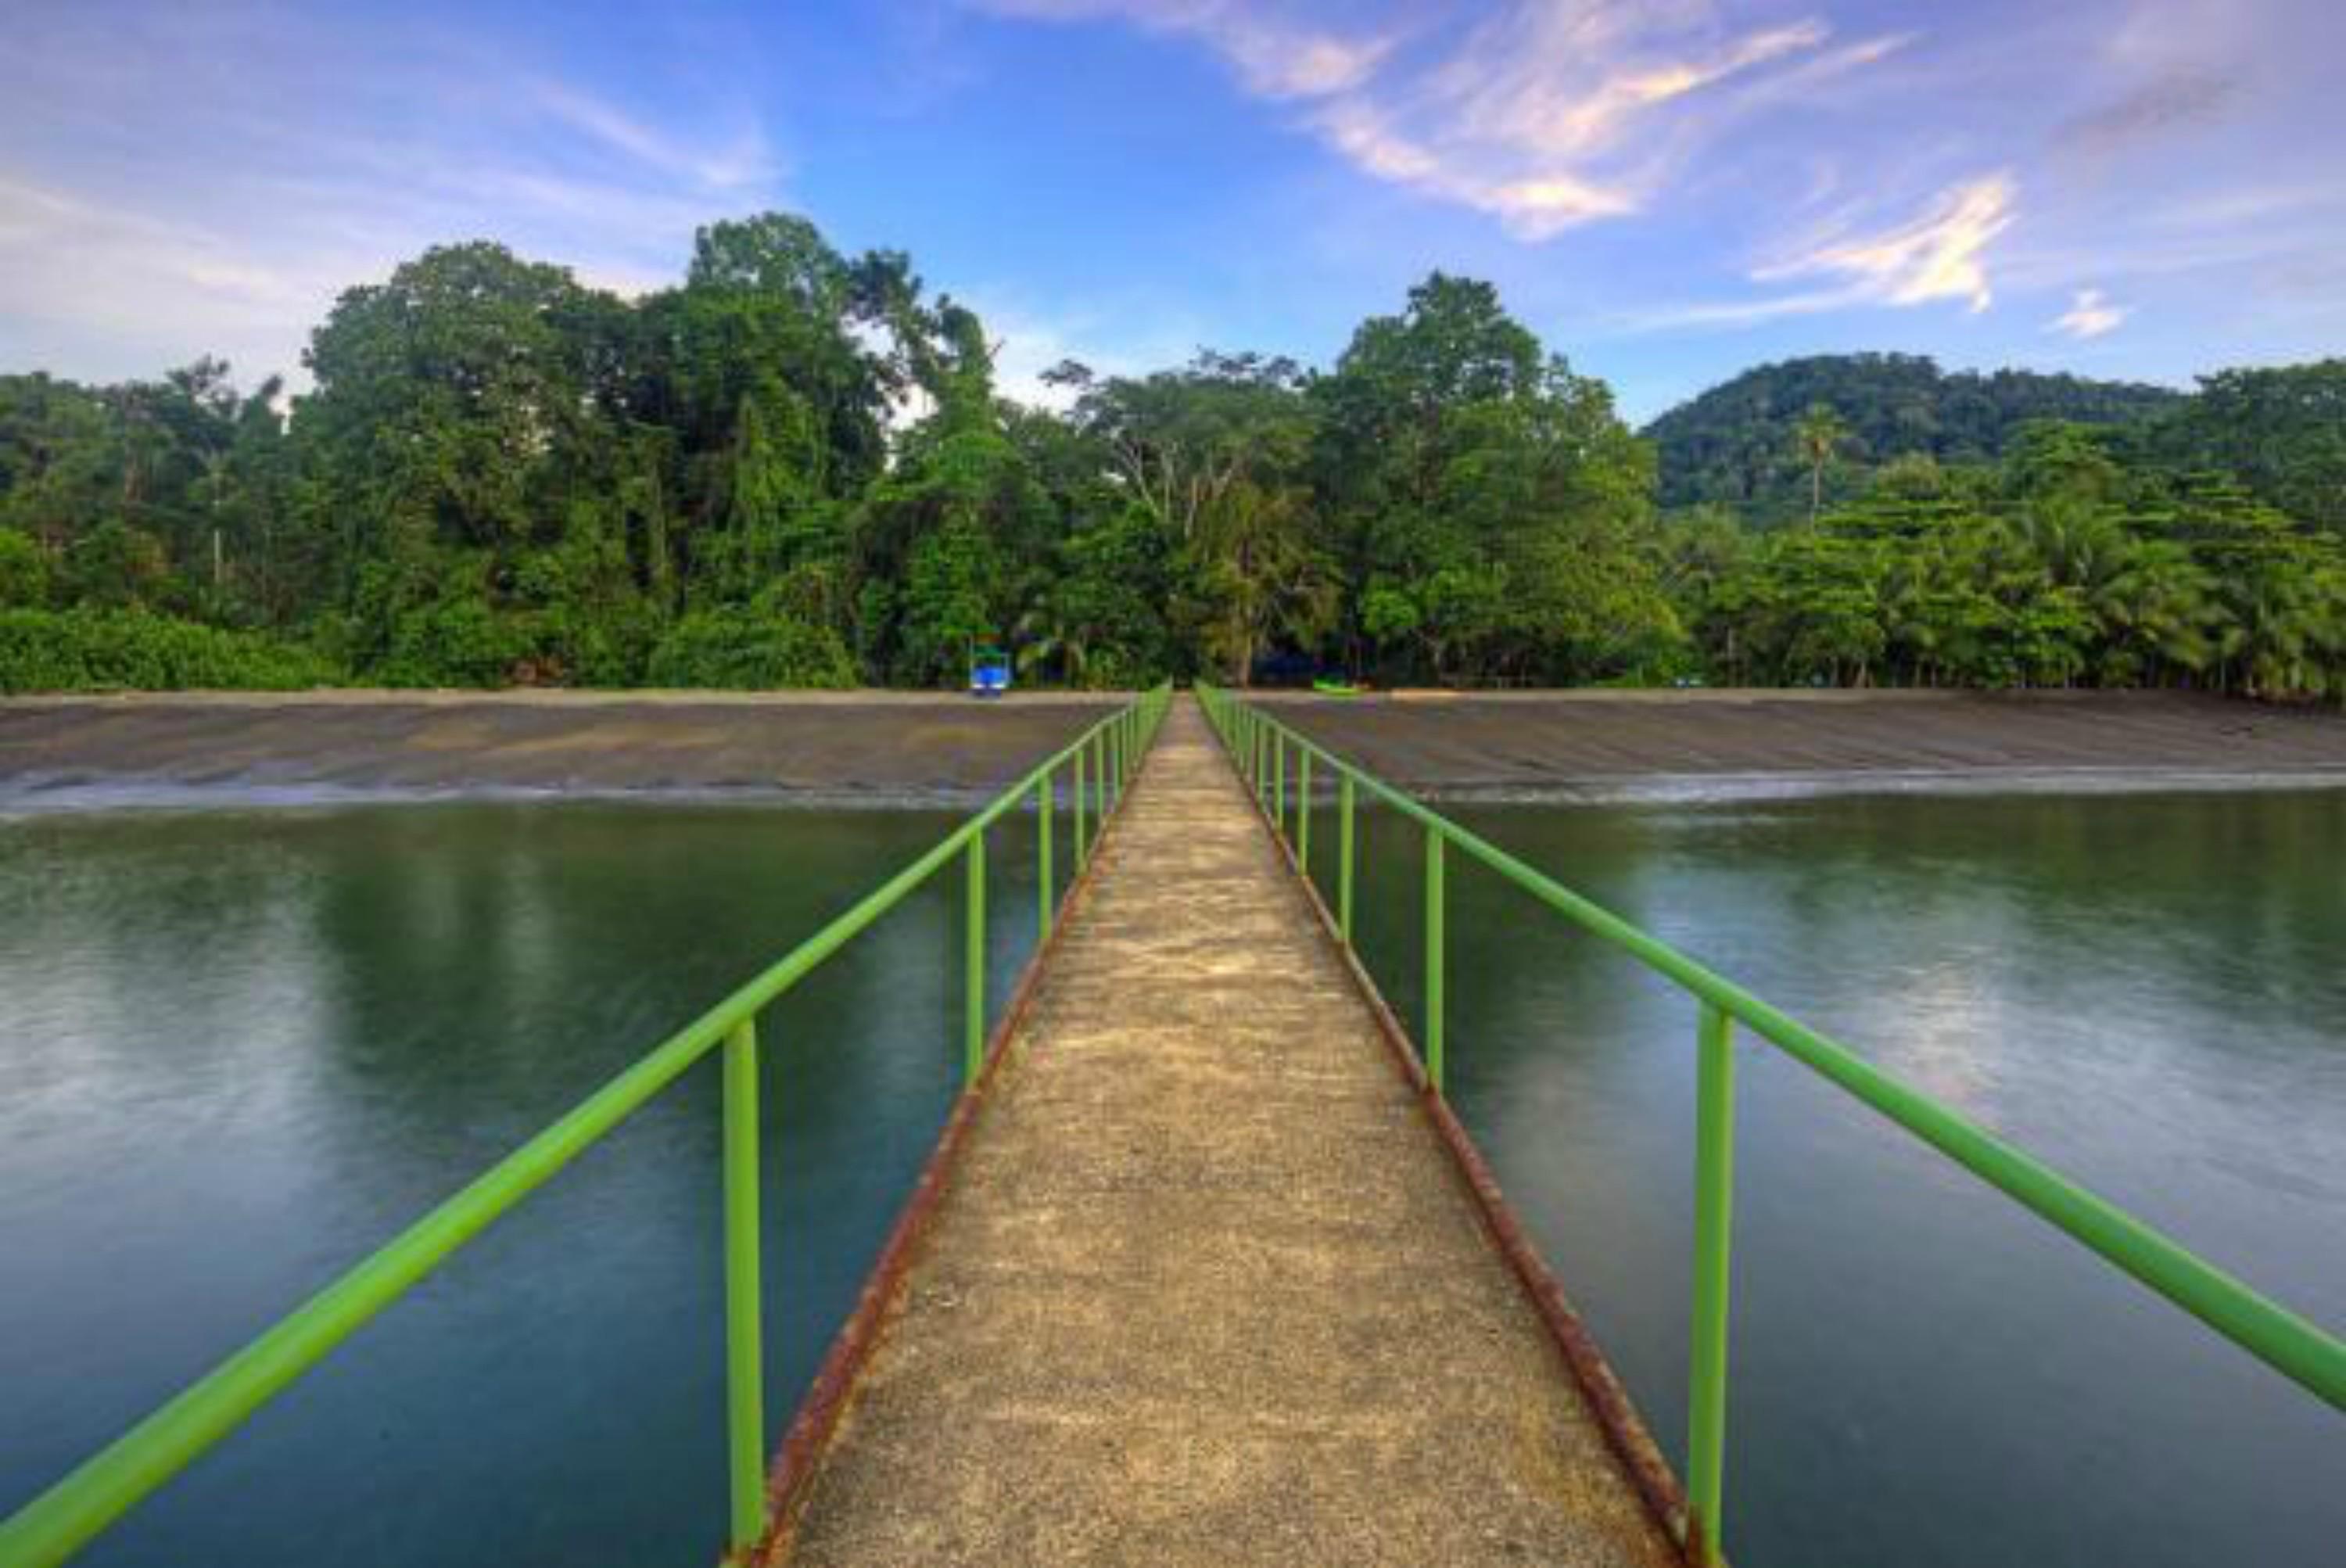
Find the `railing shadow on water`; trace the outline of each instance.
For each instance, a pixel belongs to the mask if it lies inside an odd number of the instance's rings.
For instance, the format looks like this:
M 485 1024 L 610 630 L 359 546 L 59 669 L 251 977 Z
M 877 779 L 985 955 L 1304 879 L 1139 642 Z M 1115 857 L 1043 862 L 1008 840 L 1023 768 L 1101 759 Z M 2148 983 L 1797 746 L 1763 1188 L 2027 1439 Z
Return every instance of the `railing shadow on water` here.
M 1157 687 L 1084 730 L 898 873 L 645 1056 L 0 1524 L 0 1568 L 47 1568 L 66 1562 L 157 1489 L 215 1445 L 462 1247 L 714 1051 L 721 1055 L 729 1518 L 726 1540 L 737 1553 L 758 1543 L 768 1525 L 759 1169 L 759 1013 L 957 859 L 964 868 L 964 1007 L 960 1028 L 964 1095 L 984 1067 L 989 1015 L 986 981 L 986 831 L 1030 801 L 1035 806 L 1039 935 L 1047 940 L 1059 911 L 1052 827 L 1061 798 L 1071 803 L 1070 863 L 1080 868 L 1133 779 L 1170 704 L 1170 687 Z
M 1354 947 L 1361 809 L 1373 801 L 1423 829 L 1422 972 L 1416 979 L 1417 1045 L 1430 1093 L 1442 1095 L 1445 1075 L 1446 875 L 1452 853 L 1466 856 L 1658 974 L 1696 1000 L 1695 1209 L 1687 1447 L 1687 1555 L 1698 1565 L 1721 1562 L 1729 1263 L 1733 1209 L 1734 1031 L 1738 1023 L 2331 1405 L 2346 1411 L 2346 1344 L 1981 1125 L 1868 1063 L 1859 1055 L 1283 723 L 1239 695 L 1200 684 L 1197 697 L 1240 776 L 1304 876 L 1314 864 L 1311 809 L 1332 778 L 1337 818 L 1332 915 L 1341 942 Z

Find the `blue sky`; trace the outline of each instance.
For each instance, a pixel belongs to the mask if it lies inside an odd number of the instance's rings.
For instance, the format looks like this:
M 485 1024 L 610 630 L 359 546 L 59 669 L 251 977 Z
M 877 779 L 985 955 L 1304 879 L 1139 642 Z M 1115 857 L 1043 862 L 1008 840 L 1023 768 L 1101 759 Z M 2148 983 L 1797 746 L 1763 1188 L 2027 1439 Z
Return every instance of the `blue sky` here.
M 1516 313 L 1643 418 L 1749 364 L 1799 353 L 1874 348 L 1931 352 L 1953 366 L 2020 365 L 2182 382 L 2200 370 L 2346 352 L 2346 97 L 2331 80 L 2346 54 L 2346 9 L 2321 0 L 1964 0 L 1337 5 L 1167 0 L 902 0 L 898 3 L 273 5 L 251 0 L 14 0 L 0 68 L 0 368 L 115 379 L 222 352 L 247 380 L 297 366 L 301 343 L 336 293 L 434 242 L 486 236 L 627 291 L 678 277 L 697 223 L 773 206 L 806 212 L 842 248 L 901 247 L 927 279 L 985 315 L 1011 391 L 1065 354 L 1115 371 L 1178 361 L 1201 343 L 1331 359 L 1362 315 L 1395 310 L 1408 283 L 1434 267 L 1493 279 Z

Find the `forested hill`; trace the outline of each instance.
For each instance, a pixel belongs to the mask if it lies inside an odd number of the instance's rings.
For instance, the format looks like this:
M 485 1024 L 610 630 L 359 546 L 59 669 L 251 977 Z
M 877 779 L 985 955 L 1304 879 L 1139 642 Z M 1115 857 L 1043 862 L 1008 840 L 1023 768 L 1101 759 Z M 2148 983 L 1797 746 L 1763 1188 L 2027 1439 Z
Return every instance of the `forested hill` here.
M 2012 370 L 1946 372 L 1926 355 L 1862 353 L 1800 358 L 1753 368 L 1663 414 L 1643 432 L 1658 446 L 1661 504 L 1675 508 L 1708 502 L 1734 508 L 1749 521 L 1765 524 L 1808 514 L 1811 477 L 1799 453 L 1798 424 L 1812 408 L 1831 408 L 1845 430 L 1823 487 L 1827 503 L 1861 493 L 1871 467 L 1900 455 L 1924 454 L 1945 465 L 2000 459 L 2021 426 L 2033 420 L 2054 419 L 2096 424 L 2126 423 L 2174 409 L 2186 395 L 2168 388 Z

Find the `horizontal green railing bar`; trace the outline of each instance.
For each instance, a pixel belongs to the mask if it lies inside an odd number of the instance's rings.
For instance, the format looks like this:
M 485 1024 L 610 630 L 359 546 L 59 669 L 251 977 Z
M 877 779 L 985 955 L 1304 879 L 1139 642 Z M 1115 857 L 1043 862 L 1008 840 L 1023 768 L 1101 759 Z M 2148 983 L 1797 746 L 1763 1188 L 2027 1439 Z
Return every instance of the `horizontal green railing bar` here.
M 1140 718 L 1143 736 L 1153 735 L 1169 700 L 1169 687 L 1159 687 L 1092 725 L 887 881 L 618 1074 L 567 1113 L 0 1524 L 0 1568 L 53 1568 L 218 1441 L 503 1215 L 914 891 L 1030 794 L 1042 809 L 1056 798 L 1048 780 L 1129 714 Z
M 1323 763 L 1545 903 L 1741 1023 L 2168 1298 L 2337 1409 L 2346 1410 L 2346 1342 L 2279 1304 L 2023 1150 L 1901 1081 L 1627 921 L 1610 912 L 1268 714 L 1211 688 L 1199 688 L 1208 708 L 1239 707 L 1269 733 L 1311 751 Z

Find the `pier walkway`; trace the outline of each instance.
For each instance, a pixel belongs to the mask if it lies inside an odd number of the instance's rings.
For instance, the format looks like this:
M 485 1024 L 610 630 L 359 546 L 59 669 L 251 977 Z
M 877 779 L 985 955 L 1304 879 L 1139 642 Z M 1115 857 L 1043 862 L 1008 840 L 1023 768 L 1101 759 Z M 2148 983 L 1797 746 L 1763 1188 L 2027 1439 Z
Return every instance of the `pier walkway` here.
M 1597 1420 L 1526 1287 L 1499 1248 L 1425 1102 L 1382 1037 L 1375 1012 L 1192 701 L 1178 700 L 1111 828 L 979 1105 L 837 1423 L 791 1489 L 771 1558 L 809 1568 L 875 1563 L 1462 1563 L 1659 1564 L 1680 1561 Z

